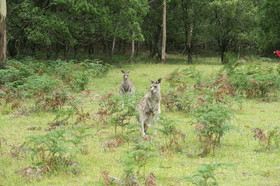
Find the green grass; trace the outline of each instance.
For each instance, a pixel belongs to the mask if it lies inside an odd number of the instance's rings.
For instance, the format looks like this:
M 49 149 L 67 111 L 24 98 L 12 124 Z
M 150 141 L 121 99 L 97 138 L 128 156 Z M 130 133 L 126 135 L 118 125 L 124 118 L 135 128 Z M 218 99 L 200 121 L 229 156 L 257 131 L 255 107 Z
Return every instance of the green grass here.
M 226 134 L 222 142 L 222 146 L 216 149 L 214 157 L 212 154 L 204 158 L 198 157 L 190 157 L 190 154 L 198 154 L 200 151 L 198 142 L 193 128 L 190 124 L 190 117 L 186 114 L 178 112 L 167 112 L 163 107 L 162 112 L 169 117 L 176 120 L 180 127 L 187 135 L 183 153 L 164 153 L 148 162 L 145 173 L 145 177 L 152 171 L 156 177 L 156 183 L 159 185 L 192 185 L 181 177 L 193 174 L 200 164 L 217 162 L 232 163 L 235 167 L 219 168 L 216 173 L 219 185 L 280 185 L 280 153 L 279 149 L 275 149 L 268 151 L 256 151 L 260 149 L 258 142 L 253 139 L 252 129 L 258 127 L 264 129 L 269 129 L 280 125 L 280 101 L 274 102 L 263 102 L 248 99 L 243 102 L 242 110 L 237 110 L 236 115 L 231 123 L 239 129 Z M 88 147 L 89 151 L 89 155 L 78 155 L 76 158 L 80 165 L 82 170 L 81 174 L 75 175 L 64 173 L 58 173 L 46 176 L 41 180 L 28 180 L 19 176 L 15 171 L 25 168 L 31 164 L 31 160 L 27 156 L 22 159 L 11 158 L 9 145 L 19 145 L 25 141 L 27 136 L 47 133 L 43 130 L 39 131 L 31 131 L 27 130 L 28 126 L 40 126 L 47 129 L 47 123 L 52 121 L 55 117 L 55 113 L 49 112 L 33 113 L 28 116 L 19 116 L 13 112 L 6 114 L 2 114 L 3 106 L 0 105 L 0 138 L 5 138 L 8 145 L 4 144 L 0 148 L 0 185 L 105 185 L 100 175 L 102 171 L 107 170 L 110 175 L 118 178 L 122 177 L 123 171 L 121 160 L 126 151 L 130 148 L 125 144 L 117 148 L 115 152 L 103 152 L 102 142 L 114 133 L 113 127 L 100 130 L 92 127 L 89 132 L 94 136 L 87 139 L 85 143 Z M 102 78 L 92 79 L 88 87 L 89 93 L 83 92 L 76 94 L 76 98 L 81 101 L 81 106 L 93 116 L 98 108 L 98 98 L 103 94 L 107 92 L 118 94 L 118 87 L 123 79 L 119 68 L 114 68 L 109 72 L 107 76 Z M 130 77 L 136 86 L 138 91 L 145 93 L 149 86 L 149 79 L 155 80 L 160 77 L 165 78 L 169 73 L 178 68 L 184 68 L 190 65 L 178 64 L 135 64 L 124 66 L 124 69 L 131 69 Z M 203 77 L 207 78 L 214 75 L 221 67 L 219 64 L 196 64 L 196 69 L 203 72 Z M 167 85 L 164 80 L 161 85 L 163 91 Z

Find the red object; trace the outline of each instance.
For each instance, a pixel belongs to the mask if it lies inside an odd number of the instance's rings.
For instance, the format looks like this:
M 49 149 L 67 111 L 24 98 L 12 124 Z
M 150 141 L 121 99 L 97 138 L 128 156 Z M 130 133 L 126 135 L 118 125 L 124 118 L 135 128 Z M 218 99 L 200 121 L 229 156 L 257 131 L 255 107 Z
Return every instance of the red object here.
M 278 56 L 279 60 L 280 58 L 280 51 L 278 50 L 273 52 Z

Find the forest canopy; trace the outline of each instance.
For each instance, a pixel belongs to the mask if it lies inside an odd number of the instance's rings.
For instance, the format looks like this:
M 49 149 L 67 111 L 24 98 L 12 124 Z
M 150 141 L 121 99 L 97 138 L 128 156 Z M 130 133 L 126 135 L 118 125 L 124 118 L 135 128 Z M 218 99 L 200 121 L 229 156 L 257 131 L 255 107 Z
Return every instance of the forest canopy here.
M 35 56 L 39 58 L 60 58 L 69 59 L 78 58 L 80 53 L 89 58 L 93 58 L 97 56 L 110 56 L 114 54 L 121 55 L 129 54 L 131 46 L 131 41 L 135 41 L 136 53 L 147 51 L 150 57 L 157 57 L 161 55 L 162 25 L 162 0 L 81 0 L 77 1 L 71 0 L 8 0 L 7 4 L 8 56 L 14 57 L 25 56 Z M 167 53 L 174 52 L 188 54 L 188 62 L 192 63 L 192 54 L 204 54 L 215 53 L 220 55 L 223 63 L 225 52 L 231 52 L 242 54 L 254 53 L 263 56 L 273 56 L 273 51 L 280 48 L 280 30 L 278 21 L 280 17 L 280 1 L 258 0 L 167 0 Z

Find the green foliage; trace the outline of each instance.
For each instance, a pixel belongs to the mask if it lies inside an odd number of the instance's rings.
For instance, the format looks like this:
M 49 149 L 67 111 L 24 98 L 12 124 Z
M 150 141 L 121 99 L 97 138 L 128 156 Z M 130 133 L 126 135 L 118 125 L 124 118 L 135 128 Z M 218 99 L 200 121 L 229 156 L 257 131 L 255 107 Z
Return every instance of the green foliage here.
M 256 10 L 253 6 L 253 4 L 251 1 L 235 0 L 214 0 L 209 3 L 209 7 L 210 11 L 209 20 L 210 23 L 208 29 L 207 29 L 210 34 L 212 39 L 216 41 L 219 51 L 221 55 L 221 63 L 227 63 L 224 59 L 224 53 L 228 51 L 228 49 L 232 47 L 231 44 L 234 42 L 238 42 L 239 39 L 244 42 L 244 39 L 238 37 L 243 34 L 248 35 L 254 29 L 256 21 L 253 16 L 256 15 Z
M 194 67 L 192 68 L 187 68 L 180 71 L 177 68 L 174 72 L 170 73 L 166 80 L 169 84 L 169 86 L 162 94 L 162 100 L 168 110 L 182 110 L 186 112 L 188 112 L 194 107 L 195 103 L 195 96 L 196 98 L 194 86 L 198 85 L 201 83 L 202 79 L 201 72 L 197 71 Z
M 232 109 L 227 104 L 219 102 L 209 102 L 203 104 L 198 108 L 193 111 L 193 115 L 195 119 L 194 124 L 195 122 L 195 128 L 198 133 L 199 140 L 202 145 L 203 149 L 203 151 L 200 155 L 203 157 L 210 153 L 210 152 L 212 148 L 213 154 L 217 144 L 220 144 L 220 140 L 224 135 L 227 132 L 235 128 L 229 123 L 232 116 Z
M 275 72 L 274 68 L 266 65 L 256 64 L 249 64 L 247 65 L 239 66 L 239 67 L 232 70 L 231 73 L 230 78 L 230 82 L 237 88 L 240 93 L 245 95 L 250 98 L 255 97 L 263 97 L 267 96 L 271 92 L 277 92 L 280 86 L 280 80 L 279 75 Z
M 178 125 L 176 124 L 174 120 L 169 119 L 162 115 L 161 114 L 159 121 L 158 120 L 159 126 L 159 127 L 157 130 L 164 136 L 165 142 L 164 146 L 164 150 L 170 150 L 181 151 L 182 149 L 182 142 L 185 142 L 185 138 L 186 136 L 183 132 L 178 129 Z
M 137 117 L 137 112 L 136 110 L 137 104 L 142 97 L 144 95 L 141 93 L 134 93 L 136 94 L 132 94 L 116 95 L 110 94 L 103 96 L 103 100 L 102 98 L 99 104 L 100 108 L 99 113 L 102 114 L 100 118 L 99 116 L 100 121 L 105 120 L 102 116 L 106 115 L 106 120 L 110 123 L 114 125 L 115 129 L 115 136 L 117 133 L 117 127 L 122 127 L 122 132 L 124 128 L 124 127 L 128 125 L 133 123 L 133 118 L 134 120 L 136 115 Z
M 224 163 L 213 163 L 211 164 L 201 164 L 198 168 L 193 175 L 189 176 L 185 176 L 184 178 L 189 180 L 192 184 L 200 186 L 205 186 L 218 185 L 217 178 L 216 180 L 215 174 L 215 170 L 220 167 L 223 166 L 228 166 L 232 164 Z
M 56 90 L 49 94 L 45 95 L 45 94 L 40 97 L 39 98 L 36 102 L 35 104 L 34 111 L 38 111 L 42 110 L 44 111 L 60 109 L 67 104 L 70 105 L 75 105 L 75 99 L 69 95 L 69 93 L 64 89 L 56 89 Z
M 24 84 L 20 86 L 18 86 L 18 90 L 20 91 L 24 91 L 25 93 L 26 94 L 22 96 L 30 96 L 46 94 L 53 92 L 56 87 L 58 87 L 59 83 L 61 83 L 60 81 L 46 74 L 44 74 L 40 76 L 38 75 L 33 75 L 26 78 Z
M 262 150 L 272 149 L 274 147 L 279 148 L 280 146 L 280 131 L 279 127 L 276 127 L 269 130 L 265 130 L 265 131 L 259 128 L 256 128 L 253 130 L 254 134 L 254 138 L 259 140 L 261 147 L 262 145 Z
M 81 145 L 83 141 L 89 134 L 86 134 L 84 128 L 80 130 L 69 131 L 63 130 L 57 130 L 51 131 L 44 135 L 38 136 L 29 136 L 27 143 L 28 145 L 27 149 L 30 153 L 33 164 L 41 167 L 47 171 L 52 171 L 56 170 L 65 169 L 71 166 L 71 162 L 75 155 L 82 147 Z
M 194 66 L 183 69 L 183 70 L 180 71 L 177 69 L 171 73 L 169 75 L 166 79 L 166 80 L 169 84 L 171 87 L 175 87 L 180 85 L 181 84 L 185 83 L 196 84 L 200 84 L 202 80 L 202 76 L 201 72 L 197 70 Z
M 190 69 L 186 69 L 181 72 L 175 71 L 170 74 L 167 78 L 167 82 L 169 82 L 169 87 L 163 92 L 162 96 L 162 100 L 168 110 L 181 110 L 185 112 L 189 112 L 194 109 L 198 108 L 199 106 L 205 102 L 210 102 L 215 101 L 227 103 L 232 103 L 232 97 L 235 96 L 236 89 L 229 81 L 229 77 L 223 74 L 219 74 L 212 80 L 206 80 L 202 81 L 201 73 L 191 68 Z
M 105 63 L 101 60 L 95 59 L 96 60 L 91 60 L 87 59 L 85 60 L 79 64 L 82 68 L 87 70 L 87 74 L 92 77 L 101 77 L 107 74 L 109 70 L 112 67 L 109 64 Z
M 260 26 L 258 30 L 257 28 L 258 34 L 257 43 L 260 50 L 264 53 L 269 56 L 273 55 L 272 51 L 277 50 L 279 50 L 279 46 L 280 42 L 279 39 L 280 35 L 278 31 L 280 28 L 278 21 L 280 18 L 280 12 L 278 7 L 280 6 L 280 2 L 278 1 L 272 2 L 274 1 L 264 1 L 259 7 L 259 14 L 260 14 L 259 18 Z
M 149 160 L 157 156 L 156 145 L 156 141 L 154 140 L 146 140 L 144 141 L 140 141 L 134 145 L 130 151 L 128 151 L 124 157 L 123 163 L 125 167 L 124 172 L 125 176 L 125 182 L 129 185 L 133 184 L 139 175 L 142 168 L 144 169 L 143 171 L 143 175 L 145 175 L 145 167 Z
M 40 61 L 27 58 L 21 61 L 11 60 L 6 61 L 6 69 L 0 69 L 0 89 L 6 89 L 12 92 L 14 96 L 23 97 L 41 96 L 44 94 L 48 94 L 58 88 L 63 89 L 66 91 L 66 87 L 69 87 L 73 91 L 80 91 L 85 89 L 89 81 L 89 77 L 100 77 L 106 75 L 110 67 L 110 66 L 99 60 L 86 60 L 80 63 L 74 63 L 74 61 L 70 61 L 68 62 L 59 60 L 53 61 Z
M 32 68 L 19 62 L 19 61 L 12 60 L 7 62 L 6 63 L 6 68 L 8 69 L 4 69 L 0 70 L 0 85 L 12 90 L 14 90 L 19 86 L 24 84 L 25 79 L 32 75 L 34 75 L 34 72 Z
M 275 129 L 270 130 L 269 135 L 269 146 L 272 146 L 274 144 L 278 149 L 280 146 L 280 128 L 278 127 L 273 128 Z
M 225 60 L 224 58 L 225 62 L 224 69 L 225 69 L 227 74 L 229 75 L 233 74 L 235 69 L 241 64 L 238 60 L 238 58 L 232 53 L 228 52 L 226 53 L 225 54 Z
M 35 54 L 35 49 L 39 51 L 47 52 L 47 57 L 51 56 L 55 58 L 61 55 L 67 58 L 69 57 L 76 58 L 80 49 L 90 51 L 100 42 L 110 40 L 114 37 L 119 39 L 136 40 L 144 40 L 142 33 L 141 26 L 143 20 L 143 16 L 148 12 L 148 4 L 147 0 L 128 1 L 120 0 L 92 1 L 79 1 L 75 2 L 71 0 L 59 0 L 44 2 L 32 0 L 24 2 L 8 2 L 8 9 L 13 10 L 13 14 L 9 14 L 10 19 L 8 23 L 9 30 L 13 30 L 13 32 L 9 32 L 9 48 L 13 48 L 13 54 L 26 54 L 30 53 L 28 49 L 34 47 L 32 52 Z M 121 11 L 125 9 L 127 11 Z
M 200 131 L 201 134 L 207 136 L 217 135 L 221 137 L 229 128 L 230 130 L 229 126 L 226 125 L 229 121 L 232 115 L 232 111 L 230 107 L 223 103 L 218 102 L 214 103 L 208 103 L 204 104 L 199 108 L 195 110 L 194 111 L 194 116 L 196 119 L 196 123 L 202 124 L 204 127 L 204 129 Z

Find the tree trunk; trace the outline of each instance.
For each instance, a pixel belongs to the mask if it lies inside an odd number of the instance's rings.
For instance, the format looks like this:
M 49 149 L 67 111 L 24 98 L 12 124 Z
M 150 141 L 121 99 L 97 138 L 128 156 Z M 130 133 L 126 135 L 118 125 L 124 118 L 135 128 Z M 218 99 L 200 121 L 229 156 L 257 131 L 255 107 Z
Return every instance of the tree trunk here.
M 103 47 L 103 55 L 106 56 L 107 56 L 107 52 L 108 48 L 107 50 L 108 46 L 107 48 L 107 43 L 104 39 L 102 43 Z
M 188 48 L 188 64 L 192 64 L 192 48 Z
M 161 61 L 162 63 L 166 63 L 166 0 L 163 0 L 163 8 L 162 23 L 162 31 L 163 29 L 162 34 L 162 50 Z
M 139 56 L 139 54 L 140 42 L 136 42 L 136 56 Z
M 225 64 L 225 60 L 224 55 L 225 51 L 223 50 L 220 51 L 221 59 L 221 63 L 224 64 Z
M 221 62 L 223 64 L 227 63 L 225 59 L 225 55 L 224 57 L 225 52 L 227 52 L 228 47 L 229 43 L 228 45 L 229 42 L 227 40 L 223 40 L 219 39 L 217 40 L 218 42 L 220 52 Z
M 122 54 L 125 55 L 126 51 L 126 40 L 123 40 L 122 50 Z
M 114 36 L 113 40 L 112 45 L 111 55 L 113 56 L 115 48 L 115 46 L 116 38 Z
M 132 47 L 130 59 L 132 61 L 134 57 L 135 49 L 135 40 L 132 40 L 131 44 L 133 45 L 131 45 Z
M 6 4 L 6 0 L 0 0 L 0 67 L 1 69 L 4 65 L 4 62 L 6 58 L 7 50 L 7 42 L 6 25 L 6 17 L 7 13 Z

